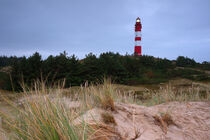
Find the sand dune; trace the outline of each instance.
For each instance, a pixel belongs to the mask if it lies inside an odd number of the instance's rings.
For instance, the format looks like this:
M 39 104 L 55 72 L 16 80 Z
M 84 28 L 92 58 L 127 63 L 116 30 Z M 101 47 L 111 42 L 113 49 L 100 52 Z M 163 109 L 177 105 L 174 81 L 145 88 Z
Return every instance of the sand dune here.
M 170 102 L 172 103 L 167 103 L 150 107 L 147 107 L 131 104 L 115 103 L 116 111 L 105 111 L 114 117 L 116 124 L 105 124 L 107 125 L 113 128 L 113 129 L 117 135 L 106 139 L 124 139 L 129 140 L 133 139 L 140 140 L 160 140 L 164 139 L 171 140 L 206 140 L 210 139 L 210 102 L 186 102 L 188 103 Z M 100 114 L 104 112 L 104 110 L 96 108 L 89 111 L 83 116 L 87 121 L 92 122 L 96 120 L 99 122 L 104 122 Z M 158 123 L 154 116 L 161 116 L 161 114 L 169 114 L 173 122 L 167 126 L 167 122 L 164 129 L 164 124 Z

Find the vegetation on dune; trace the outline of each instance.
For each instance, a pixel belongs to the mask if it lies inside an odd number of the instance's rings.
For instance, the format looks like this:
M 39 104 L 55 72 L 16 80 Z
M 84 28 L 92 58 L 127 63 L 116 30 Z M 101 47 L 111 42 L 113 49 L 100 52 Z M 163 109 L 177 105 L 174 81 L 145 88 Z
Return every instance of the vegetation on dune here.
M 97 83 L 99 79 L 103 79 L 104 76 L 108 76 L 112 78 L 115 82 L 115 83 L 131 85 L 142 84 L 153 84 L 165 82 L 172 78 L 179 77 L 185 78 L 197 81 L 206 81 L 210 80 L 209 76 L 203 71 L 197 69 L 210 70 L 210 66 L 209 62 L 205 62 L 201 64 L 196 62 L 192 59 L 185 57 L 179 56 L 176 61 L 171 61 L 167 59 L 163 59 L 157 58 L 150 56 L 144 56 L 136 57 L 128 55 L 123 56 L 117 53 L 107 52 L 109 53 L 103 53 L 98 57 L 92 53 L 88 54 L 85 58 L 81 60 L 77 59 L 74 55 L 69 57 L 66 52 L 62 53 L 57 56 L 49 56 L 47 59 L 43 60 L 40 54 L 36 52 L 31 56 L 27 58 L 25 57 L 0 57 L 0 67 L 8 66 L 12 67 L 10 75 L 6 73 L 0 73 L 5 80 L 0 79 L 0 87 L 9 90 L 21 91 L 20 81 L 24 82 L 27 86 L 31 86 L 34 81 L 43 77 L 47 79 L 46 84 L 49 85 L 51 81 L 55 81 L 66 78 L 66 87 L 74 86 L 78 86 L 85 83 L 87 81 L 93 83 Z
M 5 100 L 9 103 L 16 112 L 16 116 L 11 116 L 7 114 L 0 112 L 0 117 L 2 117 L 7 127 L 3 127 L 11 131 L 14 135 L 13 139 L 20 139 L 25 140 L 29 139 L 34 140 L 71 140 L 80 140 L 93 139 L 107 137 L 106 135 L 110 135 L 112 129 L 102 123 L 91 123 L 87 122 L 80 116 L 95 105 L 104 109 L 113 109 L 114 102 L 111 96 L 108 92 L 112 90 L 110 86 L 107 82 L 103 85 L 97 88 L 89 87 L 82 87 L 78 92 L 77 97 L 68 100 L 66 103 L 62 95 L 64 91 L 63 86 L 58 86 L 49 88 L 42 82 L 35 82 L 34 87 L 31 89 L 24 87 L 23 91 L 24 91 L 22 100 L 17 104 L 16 101 Z M 105 94 L 106 98 L 110 98 L 108 100 L 99 96 L 103 96 L 105 95 L 94 93 L 100 91 L 109 94 Z M 72 101 L 79 101 L 79 106 L 69 105 Z M 111 108 L 107 108 L 111 100 L 112 104 Z M 105 132 L 101 131 L 105 129 Z
M 155 120 L 155 124 L 159 125 L 160 127 L 161 125 L 161 129 L 163 130 L 163 132 L 167 134 L 167 127 L 172 124 L 176 125 L 172 119 L 171 115 L 168 113 L 164 113 L 160 115 L 161 116 L 157 115 L 153 116 L 153 117 Z
M 104 108 L 102 109 L 108 110 L 115 111 L 114 101 L 117 97 L 119 94 L 120 93 L 116 91 L 115 87 L 111 84 L 111 80 L 110 79 L 108 80 L 104 79 L 104 81 L 102 85 L 92 85 L 82 88 L 81 94 L 82 92 L 86 103 L 90 104 L 90 106 L 94 106 Z
M 116 103 L 132 103 L 142 105 L 150 106 L 173 101 L 210 101 L 210 86 L 194 82 L 183 84 L 181 88 L 173 84 L 161 84 L 163 87 L 152 90 L 135 87 L 120 85 L 119 84 L 135 85 L 136 84 L 153 84 L 165 82 L 171 79 L 179 77 L 189 79 L 196 81 L 209 81 L 209 75 L 203 70 L 210 70 L 209 62 L 205 62 L 201 64 L 196 62 L 192 59 L 185 57 L 178 57 L 176 61 L 172 61 L 165 59 L 155 58 L 151 56 L 144 56 L 136 57 L 127 55 L 123 56 L 118 54 L 110 53 L 104 53 L 97 57 L 92 54 L 87 55 L 84 59 L 80 60 L 73 56 L 68 57 L 65 52 L 57 56 L 49 56 L 47 59 L 43 60 L 40 54 L 36 53 L 28 58 L 24 57 L 16 58 L 18 57 L 0 57 L 0 66 L 5 68 L 0 70 L 0 89 L 17 91 L 20 93 L 10 97 L 7 95 L 10 99 L 4 100 L 14 109 L 13 115 L 0 112 L 0 117 L 2 120 L 3 129 L 12 133 L 12 139 L 35 140 L 39 140 L 44 139 L 48 140 L 91 139 L 106 138 L 112 136 L 121 137 L 111 126 L 117 126 L 113 113 L 117 113 L 117 107 Z M 87 122 L 82 116 L 93 108 L 99 108 L 105 112 L 99 114 L 103 122 Z M 166 134 L 167 132 L 167 126 L 174 122 L 169 114 L 161 114 L 153 117 L 161 127 Z M 141 136 L 140 131 L 135 131 L 135 139 Z M 54 82 L 63 80 L 60 79 L 65 79 L 64 82 Z M 107 76 L 111 79 L 102 79 Z M 118 84 L 112 84 L 113 81 Z M 0 101 L 4 96 L 1 96 Z
M 117 86 L 112 84 L 110 79 L 105 79 L 103 84 L 93 85 L 88 85 L 87 83 L 73 92 L 71 89 L 63 89 L 65 83 L 59 82 L 52 87 L 48 88 L 44 81 L 40 82 L 35 82 L 31 88 L 25 87 L 23 85 L 23 96 L 17 101 L 6 100 L 16 112 L 14 117 L 1 112 L 0 115 L 4 121 L 7 127 L 3 127 L 10 130 L 14 134 L 12 139 L 23 139 L 39 140 L 44 139 L 49 140 L 88 139 L 94 139 L 102 137 L 115 136 L 119 137 L 119 135 L 114 133 L 115 130 L 105 124 L 110 124 L 117 125 L 113 115 L 108 113 L 116 111 L 116 102 L 133 103 L 147 105 L 153 105 L 173 101 L 210 101 L 210 87 L 206 87 L 205 93 L 198 88 L 194 87 L 185 90 L 179 91 L 174 90 L 171 86 L 159 90 L 155 92 L 148 90 L 146 94 L 148 97 L 140 97 L 134 92 L 127 93 L 127 91 L 118 90 Z M 95 122 L 91 123 L 86 121 L 82 116 L 89 110 L 93 108 L 99 108 L 105 111 L 101 115 L 103 122 Z M 156 115 L 156 120 L 162 124 L 159 125 L 170 125 L 171 120 L 169 115 L 163 115 L 159 117 Z
M 116 125 L 115 119 L 114 119 L 113 115 L 106 112 L 101 114 L 102 119 L 105 124 L 112 124 Z
M 11 90 L 12 90 L 11 81 L 10 83 L 10 78 L 9 74 L 2 72 L 0 72 L 0 89 Z
M 139 91 L 133 92 L 134 99 L 134 103 L 141 105 L 151 106 L 168 102 L 176 101 L 180 102 L 195 101 L 210 101 L 210 86 L 206 85 L 199 84 L 197 83 L 193 83 L 189 85 L 186 85 L 186 87 L 178 86 L 177 88 L 176 86 L 169 83 L 165 86 L 158 90 L 151 90 Z M 183 86 L 185 86 L 184 83 Z

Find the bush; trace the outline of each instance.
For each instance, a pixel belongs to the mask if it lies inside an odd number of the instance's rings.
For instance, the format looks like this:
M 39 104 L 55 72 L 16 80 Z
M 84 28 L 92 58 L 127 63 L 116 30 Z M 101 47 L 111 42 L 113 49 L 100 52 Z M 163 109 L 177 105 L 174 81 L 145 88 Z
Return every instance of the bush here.
M 185 67 L 193 67 L 197 64 L 196 63 L 194 59 L 187 58 L 189 57 L 179 56 L 176 61 L 176 65 L 178 66 Z
M 47 59 L 43 60 L 40 54 L 37 52 L 28 58 L 24 57 L 16 58 L 18 57 L 0 57 L 0 63 L 3 66 L 8 65 L 12 65 L 12 70 L 11 74 L 12 76 L 13 86 L 16 91 L 21 91 L 21 86 L 19 82 L 23 82 L 30 87 L 32 83 L 38 79 L 41 80 L 46 79 L 46 83 L 51 84 L 52 81 L 56 81 L 65 78 L 66 80 L 66 87 L 79 86 L 87 81 L 92 83 L 96 83 L 100 80 L 105 76 L 110 77 L 117 83 L 122 84 L 154 84 L 167 81 L 168 80 L 175 77 L 181 77 L 190 79 L 194 80 L 193 75 L 202 74 L 192 70 L 174 70 L 175 66 L 187 67 L 208 68 L 209 64 L 207 61 L 201 64 L 196 63 L 194 60 L 183 56 L 178 57 L 176 61 L 171 61 L 167 59 L 156 58 L 152 56 L 142 55 L 144 56 L 136 57 L 129 55 L 122 56 L 118 53 L 106 52 L 108 53 L 103 53 L 98 57 L 91 53 L 87 55 L 84 59 L 80 60 L 74 55 L 70 56 L 69 57 L 65 51 L 56 56 L 50 55 Z M 208 79 L 201 75 L 200 79 Z
M 0 89 L 7 90 L 12 90 L 11 82 L 10 79 L 9 74 L 2 72 L 0 72 Z

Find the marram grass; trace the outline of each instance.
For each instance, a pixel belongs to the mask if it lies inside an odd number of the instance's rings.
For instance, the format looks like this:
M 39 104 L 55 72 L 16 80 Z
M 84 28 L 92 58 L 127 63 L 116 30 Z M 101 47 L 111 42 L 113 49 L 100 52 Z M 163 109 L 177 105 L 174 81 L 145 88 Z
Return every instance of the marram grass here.
M 95 130 L 91 130 L 88 126 L 84 121 L 80 121 L 83 123 L 78 124 L 74 124 L 73 121 L 77 114 L 75 112 L 67 110 L 64 105 L 55 103 L 48 99 L 48 97 L 42 98 L 44 97 L 40 97 L 33 101 L 26 101 L 23 106 L 24 110 L 24 111 L 18 109 L 17 112 L 18 111 L 16 118 L 8 119 L 7 122 L 8 125 L 15 134 L 15 138 L 17 139 L 26 140 L 30 139 L 33 140 L 75 140 L 88 139 L 88 138 L 87 134 Z
M 81 112 L 75 112 L 75 110 L 69 108 L 62 102 L 58 100 L 53 100 L 43 91 L 47 91 L 47 90 L 35 88 L 33 91 L 31 90 L 24 91 L 25 97 L 24 95 L 25 100 L 18 106 L 13 102 L 8 101 L 13 107 L 17 113 L 12 117 L 8 114 L 1 113 L 1 115 L 4 119 L 8 127 L 14 135 L 13 139 L 22 140 L 83 140 L 90 139 L 91 133 L 92 135 L 96 131 L 96 127 L 93 128 L 82 119 L 79 123 L 75 123 L 74 120 Z M 31 96 L 30 94 L 31 91 Z
M 33 88 L 23 88 L 23 99 L 17 107 L 17 102 L 6 100 L 12 106 L 15 111 L 15 115 L 12 116 L 4 113 L 0 113 L 0 115 L 6 123 L 12 134 L 12 139 L 23 140 L 84 140 L 97 139 L 103 136 L 109 135 L 112 130 L 104 125 L 103 126 L 97 122 L 89 123 L 84 120 L 81 116 L 87 111 L 92 108 L 97 107 L 101 108 L 105 110 L 115 111 L 116 107 L 115 106 L 116 102 L 132 103 L 150 106 L 167 102 L 176 101 L 210 101 L 210 87 L 206 87 L 205 92 L 198 87 L 192 87 L 188 89 L 184 90 L 180 89 L 179 91 L 174 90 L 172 86 L 168 86 L 162 90 L 154 91 L 146 90 L 148 91 L 144 92 L 139 96 L 135 95 L 135 92 L 130 92 L 119 90 L 118 91 L 116 85 L 111 84 L 111 80 L 107 80 L 105 79 L 103 84 L 95 85 L 89 85 L 87 84 L 83 87 L 79 88 L 73 93 L 67 89 L 63 89 L 63 84 L 49 88 L 45 86 L 44 82 L 36 82 Z M 76 101 L 79 102 L 79 106 L 71 108 L 66 103 L 66 102 Z M 67 101 L 61 100 L 65 94 L 62 93 L 69 94 L 69 97 Z M 79 118 L 81 120 L 75 122 Z
M 7 101 L 12 107 L 15 111 L 15 117 L 4 113 L 0 113 L 0 115 L 5 121 L 13 136 L 12 139 L 23 140 L 83 140 L 96 139 L 110 135 L 111 129 L 103 124 L 96 122 L 88 123 L 81 117 L 85 112 L 94 107 L 99 107 L 110 110 L 114 110 L 114 95 L 115 93 L 114 88 L 109 80 L 105 80 L 103 85 L 98 85 L 94 86 L 92 85 L 79 88 L 77 93 L 68 93 L 71 94 L 75 94 L 75 99 L 71 99 L 68 101 L 75 100 L 80 101 L 80 106 L 70 108 L 65 101 L 61 100 L 63 97 L 62 93 L 67 90 L 62 88 L 64 86 L 56 86 L 49 88 L 46 87 L 43 82 L 36 81 L 33 88 L 27 88 L 23 85 L 23 98 L 19 99 L 20 103 L 8 100 Z M 101 129 L 106 130 L 104 133 Z M 78 122 L 78 118 L 80 119 Z

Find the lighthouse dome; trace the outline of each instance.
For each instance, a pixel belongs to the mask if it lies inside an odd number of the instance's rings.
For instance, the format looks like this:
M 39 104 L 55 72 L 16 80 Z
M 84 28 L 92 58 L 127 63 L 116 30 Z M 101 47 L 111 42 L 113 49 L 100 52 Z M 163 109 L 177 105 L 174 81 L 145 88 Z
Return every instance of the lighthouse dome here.
M 139 16 L 136 20 L 136 22 L 140 22 L 140 19 Z

